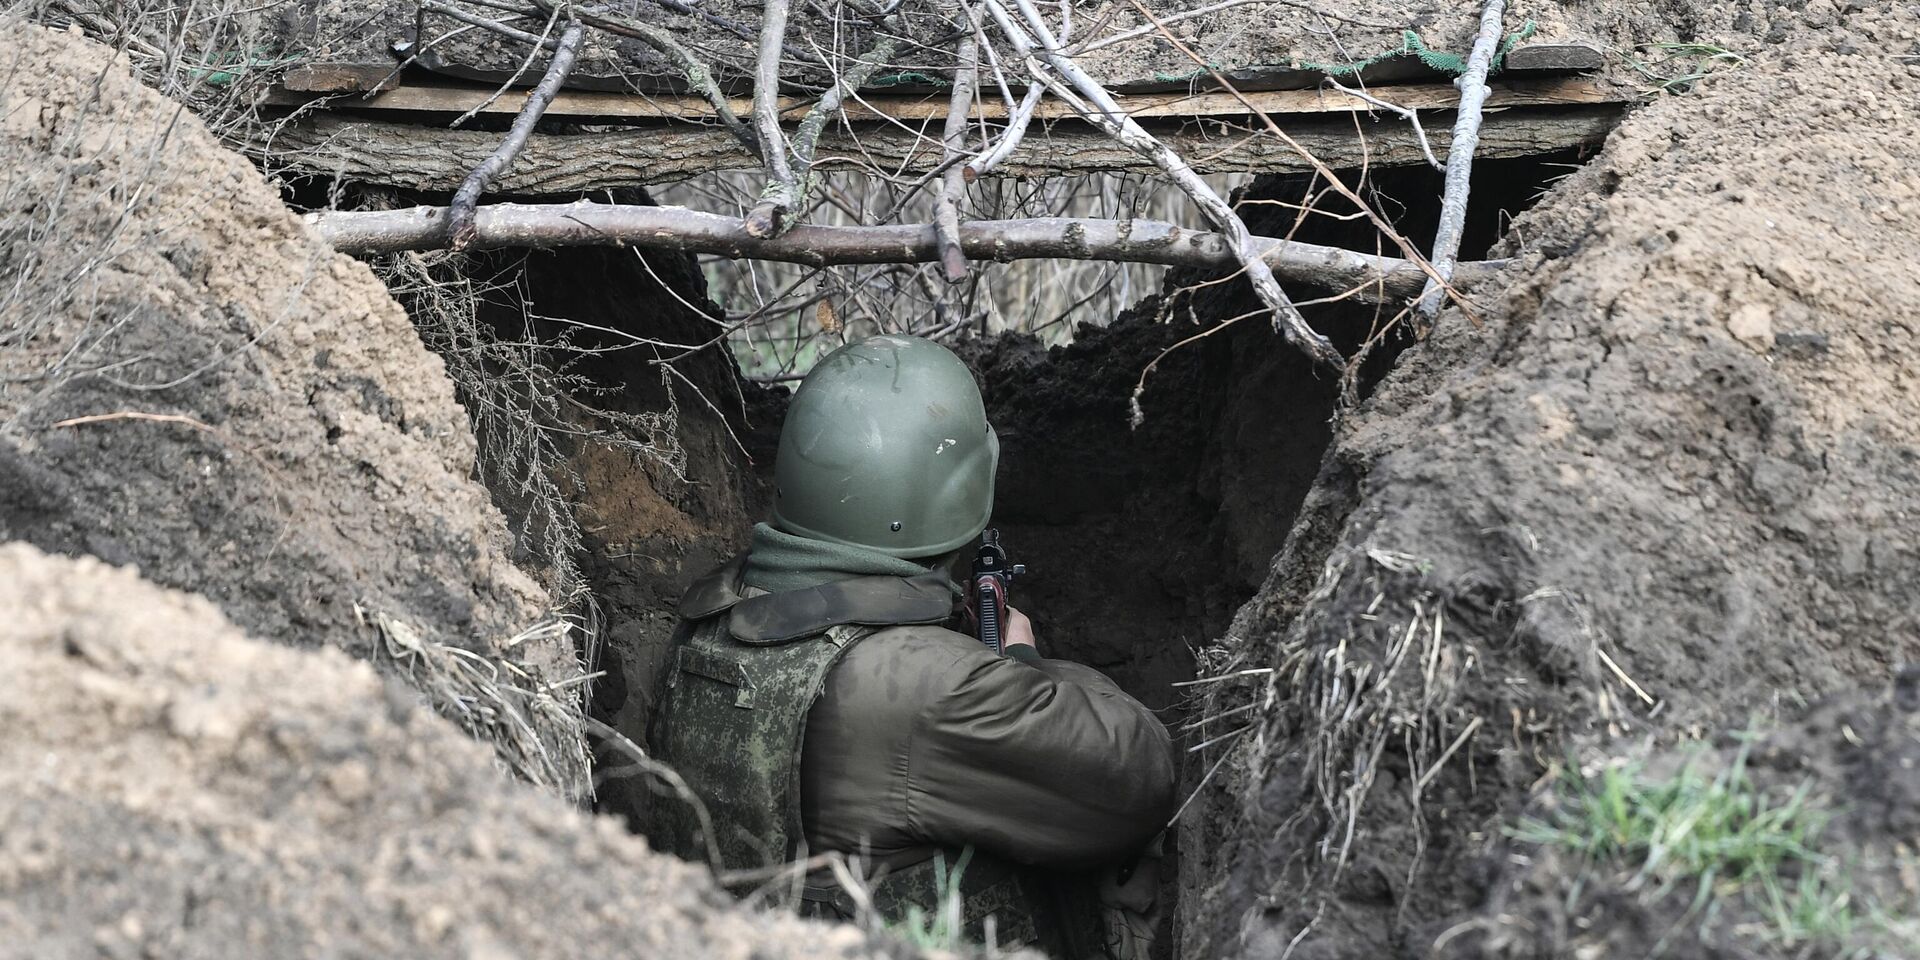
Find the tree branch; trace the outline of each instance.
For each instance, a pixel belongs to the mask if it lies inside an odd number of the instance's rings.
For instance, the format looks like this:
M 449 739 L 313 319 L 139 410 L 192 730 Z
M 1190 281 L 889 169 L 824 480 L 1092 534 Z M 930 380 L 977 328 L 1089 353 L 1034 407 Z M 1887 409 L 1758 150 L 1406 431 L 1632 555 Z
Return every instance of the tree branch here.
M 968 179 L 959 162 L 965 151 L 967 124 L 972 110 L 978 47 L 969 30 L 957 43 L 949 108 L 943 133 L 945 171 L 942 177 L 942 189 L 935 208 L 935 222 L 940 238 L 941 262 L 945 279 L 950 283 L 960 283 L 967 279 L 969 273 L 966 257 L 958 239 L 960 209 L 965 197 Z
M 505 22 L 486 18 L 452 6 L 439 0 L 420 0 L 419 9 L 444 15 L 460 22 L 496 33 L 506 38 L 550 50 L 555 48 L 556 41 L 509 26 Z M 531 16 L 531 10 L 522 16 Z
M 940 259 L 939 235 L 932 224 L 838 227 L 797 225 L 776 238 L 752 238 L 742 219 L 681 208 L 580 202 L 568 204 L 491 204 L 477 210 L 473 245 L 475 249 L 620 245 L 819 266 L 859 264 L 936 262 Z M 971 260 L 1003 262 L 1025 259 L 1109 260 L 1211 269 L 1232 268 L 1242 263 L 1229 237 L 1159 221 L 1068 218 L 968 221 L 959 226 L 957 240 Z M 1249 237 L 1261 274 L 1335 292 L 1356 291 L 1354 299 L 1412 297 L 1426 276 L 1418 265 L 1399 259 L 1269 237 Z M 382 211 L 323 211 L 307 214 L 306 219 L 335 250 L 361 255 L 441 248 L 446 244 L 445 207 L 415 207 Z M 1486 279 L 1505 265 L 1505 260 L 1461 264 L 1461 279 Z
M 525 145 L 548 105 L 557 94 L 571 72 L 584 35 L 584 28 L 577 21 L 568 23 L 557 43 L 545 74 L 540 82 L 528 95 L 507 136 L 495 151 L 471 172 L 453 197 L 446 225 L 449 246 L 456 251 L 464 250 L 474 239 L 474 218 L 479 198 L 491 182 L 509 167 Z
M 963 177 L 970 182 L 990 172 L 1014 153 L 1023 139 L 1045 90 L 1045 85 L 1038 83 L 1033 83 L 1008 119 L 1006 128 L 998 141 L 966 163 L 962 169 Z
M 1034 75 L 1072 103 L 1075 91 L 1084 96 L 1091 107 L 1082 114 L 1116 139 L 1153 161 L 1181 190 L 1189 195 L 1226 239 L 1259 299 L 1274 313 L 1274 325 L 1288 341 L 1318 363 L 1337 371 L 1344 368 L 1344 361 L 1328 340 L 1310 327 L 1269 271 L 1260 267 L 1260 260 L 1248 229 L 1231 207 L 1178 155 L 1138 125 L 1097 82 L 1068 57 L 1057 53 L 1053 36 L 1029 0 L 1012 0 L 1040 40 L 1040 47 L 1009 16 L 999 0 L 986 0 L 990 12 L 1018 53 L 1027 60 Z
M 794 164 L 788 168 L 784 153 L 781 159 L 784 178 L 769 165 L 769 182 L 762 198 L 749 213 L 746 219 L 750 232 L 757 237 L 775 236 L 791 226 L 789 215 L 793 209 L 804 206 L 812 185 L 814 160 L 819 142 L 829 120 L 839 113 L 847 97 L 864 85 L 874 72 L 890 61 L 898 45 L 897 22 L 891 17 L 881 25 L 881 39 L 854 65 L 841 73 L 797 126 L 791 145 Z M 776 98 L 769 112 L 776 135 L 779 130 Z M 755 121 L 761 116 L 759 84 L 757 80 L 755 94 Z M 767 69 L 763 62 L 761 69 L 763 78 Z M 770 5 L 781 0 L 768 0 Z
M 787 144 L 779 120 L 779 72 L 789 12 L 788 0 L 768 0 L 764 3 L 753 94 L 752 119 L 756 135 L 763 148 L 761 153 L 767 181 L 760 200 L 746 218 L 748 234 L 758 237 L 771 236 L 779 232 L 782 219 L 795 202 L 798 190 L 787 154 Z
M 1437 316 L 1442 302 L 1443 285 L 1451 279 L 1462 236 L 1471 182 L 1471 170 L 1478 143 L 1483 108 L 1489 91 L 1486 80 L 1492 61 L 1504 35 L 1502 19 L 1505 0 L 1488 0 L 1482 16 L 1480 29 L 1463 74 L 1456 82 L 1462 94 L 1448 156 L 1441 216 L 1430 258 L 1436 276 L 1429 279 L 1420 296 L 1416 309 L 1417 315 L 1429 323 Z

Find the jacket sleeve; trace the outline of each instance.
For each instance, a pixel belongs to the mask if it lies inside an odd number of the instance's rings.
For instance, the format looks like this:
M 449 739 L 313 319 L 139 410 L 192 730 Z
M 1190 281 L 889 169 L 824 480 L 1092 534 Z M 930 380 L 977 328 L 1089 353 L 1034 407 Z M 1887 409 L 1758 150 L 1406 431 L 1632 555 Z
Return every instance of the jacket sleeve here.
M 944 693 L 925 704 L 916 721 L 908 763 L 908 814 L 913 830 L 929 843 L 971 844 L 1022 863 L 1072 869 L 1114 862 L 1136 854 L 1165 824 L 1174 806 L 1175 776 L 1171 743 L 1165 727 L 1150 711 L 1092 668 L 1060 660 L 1013 660 L 985 654 L 962 658 L 951 667 Z

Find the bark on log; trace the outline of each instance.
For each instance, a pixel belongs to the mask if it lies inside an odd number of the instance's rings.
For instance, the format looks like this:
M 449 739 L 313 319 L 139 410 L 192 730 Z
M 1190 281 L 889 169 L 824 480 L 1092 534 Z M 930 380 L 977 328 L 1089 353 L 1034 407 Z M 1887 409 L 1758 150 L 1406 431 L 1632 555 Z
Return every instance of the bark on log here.
M 781 236 L 759 239 L 747 235 L 742 219 L 683 208 L 581 202 L 538 205 L 502 203 L 480 207 L 476 220 L 475 248 L 625 245 L 746 259 L 774 260 L 816 266 L 937 261 L 941 253 L 937 231 L 931 224 L 855 227 L 795 226 Z M 1066 218 L 1022 219 L 960 223 L 958 240 L 969 259 L 1005 262 L 1022 259 L 1096 259 L 1231 270 L 1240 266 L 1229 240 L 1218 233 L 1186 229 L 1163 221 Z M 1411 262 L 1336 248 L 1254 236 L 1252 242 L 1277 279 L 1337 292 L 1362 288 L 1355 297 L 1364 301 L 1412 297 L 1420 291 L 1426 275 Z M 347 253 L 370 254 L 437 248 L 445 243 L 443 207 L 417 207 L 384 211 L 321 211 L 305 217 L 333 247 Z M 1494 274 L 1505 262 L 1461 263 L 1455 280 L 1465 284 Z
M 278 171 L 449 193 L 499 144 L 499 134 L 317 115 L 263 128 L 243 148 Z M 759 160 L 717 127 L 675 126 L 580 134 L 534 134 L 511 170 L 493 183 L 494 194 L 558 196 L 625 186 L 654 186 L 718 171 L 754 171 Z M 1037 120 L 1014 154 L 994 169 L 999 177 L 1061 177 L 1106 171 L 1158 173 L 1155 165 L 1077 120 L 1043 126 Z M 1480 128 L 1480 157 L 1520 157 L 1601 142 L 1619 124 L 1622 107 L 1603 106 L 1548 113 L 1493 113 Z M 1211 125 L 1186 125 L 1172 131 L 1148 127 L 1202 173 L 1310 173 L 1309 163 L 1269 135 L 1250 139 L 1245 131 L 1219 132 Z M 1426 165 L 1419 141 L 1396 116 L 1361 123 L 1370 150 L 1362 157 L 1351 118 L 1287 126 L 1295 140 L 1333 167 Z M 921 138 L 892 127 L 861 126 L 853 134 L 830 130 L 820 141 L 819 169 L 852 169 L 863 153 L 893 176 L 919 177 L 939 166 L 943 152 L 937 138 Z M 1453 135 L 1430 128 L 1435 151 L 1451 145 Z
M 273 169 L 298 175 L 337 176 L 356 181 L 434 192 L 451 192 L 498 144 L 497 134 L 321 114 L 263 126 L 242 147 Z M 494 183 L 494 193 L 527 196 L 573 195 L 594 190 L 670 183 L 717 170 L 758 170 L 758 160 L 718 126 L 674 125 L 578 134 L 534 134 L 511 170 Z M 1153 164 L 1079 120 L 1045 124 L 1036 121 L 1017 150 L 993 172 L 1010 176 L 1058 176 L 1110 171 L 1157 173 Z M 1477 153 L 1481 158 L 1523 156 L 1601 142 L 1618 122 L 1625 108 L 1604 105 L 1543 111 L 1508 110 L 1486 116 Z M 1289 147 L 1268 136 L 1255 136 L 1210 122 L 1145 126 L 1202 172 L 1301 173 L 1312 169 Z M 1360 121 L 1368 135 L 1364 157 L 1350 116 L 1288 124 L 1293 138 L 1332 167 L 1423 165 L 1426 160 L 1415 136 L 1398 118 Z M 862 152 L 888 173 L 913 178 L 939 167 L 944 150 L 937 134 L 919 138 L 890 125 L 857 124 L 850 130 L 830 129 L 821 139 L 816 166 L 824 170 L 866 167 Z M 1429 129 L 1435 150 L 1450 146 L 1450 133 Z

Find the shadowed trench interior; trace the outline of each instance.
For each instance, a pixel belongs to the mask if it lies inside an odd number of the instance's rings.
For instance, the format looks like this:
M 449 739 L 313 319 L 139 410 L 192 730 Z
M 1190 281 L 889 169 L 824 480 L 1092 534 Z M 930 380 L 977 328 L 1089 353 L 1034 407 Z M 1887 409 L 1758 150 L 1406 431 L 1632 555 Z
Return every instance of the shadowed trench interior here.
M 1087 318 L 1070 343 L 1050 349 L 1020 333 L 953 343 L 977 373 L 1003 447 L 994 523 L 1029 574 L 1015 583 L 1012 601 L 1032 616 L 1046 654 L 1092 664 L 1160 714 L 1182 754 L 1220 731 L 1196 725 L 1183 706 L 1184 685 L 1202 672 L 1195 653 L 1220 635 L 1263 580 L 1319 470 L 1332 435 L 1341 383 L 1286 345 L 1262 316 L 1245 282 L 1175 269 L 1160 292 L 1117 317 Z M 620 249 L 576 249 L 471 255 L 459 269 L 481 292 L 476 318 L 504 339 L 535 345 L 561 338 L 578 349 L 561 362 L 587 407 L 632 416 L 672 413 L 675 457 L 663 460 L 590 442 L 572 443 L 561 482 L 580 526 L 579 562 L 594 606 L 593 715 L 641 743 L 675 619 L 672 606 L 689 582 L 742 547 L 752 523 L 762 517 L 787 390 L 742 382 L 728 355 L 717 349 L 679 357 L 665 346 L 710 340 L 717 308 L 691 256 Z M 1265 176 L 1240 191 L 1240 210 L 1254 233 L 1394 256 L 1370 222 L 1314 178 Z M 1518 215 L 1583 158 L 1566 152 L 1478 163 L 1460 259 L 1481 259 Z M 1394 310 L 1346 299 L 1302 308 L 1345 355 L 1366 354 L 1353 375 L 1361 401 L 1416 337 Z M 1400 233 L 1424 247 L 1439 221 L 1442 174 L 1424 167 L 1342 173 Z M 598 806 L 643 828 L 649 808 L 665 801 L 616 749 L 598 753 Z M 525 491 L 495 477 L 489 487 L 523 541 L 538 534 Z M 1183 797 L 1200 775 L 1183 761 Z M 1290 290 L 1297 301 L 1324 297 L 1326 291 Z M 1161 956 L 1178 940 L 1163 930 Z

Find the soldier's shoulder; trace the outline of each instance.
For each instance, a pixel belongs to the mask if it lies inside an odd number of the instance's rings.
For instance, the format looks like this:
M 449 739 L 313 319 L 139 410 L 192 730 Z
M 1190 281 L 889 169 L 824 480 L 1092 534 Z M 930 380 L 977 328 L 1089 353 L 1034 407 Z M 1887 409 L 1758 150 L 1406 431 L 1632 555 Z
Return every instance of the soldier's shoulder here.
M 878 666 L 896 675 L 907 672 L 944 673 L 956 667 L 995 657 L 976 638 L 935 624 L 886 626 L 876 631 L 859 642 L 847 653 L 846 658 Z

